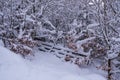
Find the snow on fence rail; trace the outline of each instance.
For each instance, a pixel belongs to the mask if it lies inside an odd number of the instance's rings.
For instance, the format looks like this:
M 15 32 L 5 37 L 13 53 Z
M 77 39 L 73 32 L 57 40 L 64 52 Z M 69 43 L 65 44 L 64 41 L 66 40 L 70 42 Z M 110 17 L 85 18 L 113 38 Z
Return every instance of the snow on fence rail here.
M 54 54 L 55 56 L 59 58 L 68 62 L 68 61 L 77 65 L 80 66 L 83 64 L 84 64 L 88 65 L 89 63 L 89 59 L 87 58 L 88 56 L 74 51 L 70 49 L 57 45 L 55 45 L 45 42 L 39 42 L 38 45 L 38 49 L 41 51 L 46 53 L 46 52 Z
M 38 45 L 40 51 L 47 52 L 45 51 L 53 52 L 57 52 L 59 54 L 64 55 L 68 55 L 66 54 L 76 56 L 86 57 L 88 56 L 77 52 L 74 52 L 73 50 L 59 46 L 50 44 L 51 43 L 42 42 L 41 41 Z

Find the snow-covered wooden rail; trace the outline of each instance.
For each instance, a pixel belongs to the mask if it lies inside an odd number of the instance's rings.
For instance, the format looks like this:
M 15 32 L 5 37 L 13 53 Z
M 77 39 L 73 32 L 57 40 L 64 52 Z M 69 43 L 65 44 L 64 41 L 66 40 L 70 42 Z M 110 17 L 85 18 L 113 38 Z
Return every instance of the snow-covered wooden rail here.
M 86 57 L 88 56 L 74 51 L 68 48 L 63 47 L 59 45 L 55 45 L 51 43 L 52 44 L 45 42 L 41 42 L 39 43 L 38 44 L 39 50 L 43 52 L 47 52 L 55 54 L 57 57 L 61 58 L 66 55 L 70 55 L 72 57 L 77 57 L 75 56 L 79 57 L 77 56 L 82 57 Z

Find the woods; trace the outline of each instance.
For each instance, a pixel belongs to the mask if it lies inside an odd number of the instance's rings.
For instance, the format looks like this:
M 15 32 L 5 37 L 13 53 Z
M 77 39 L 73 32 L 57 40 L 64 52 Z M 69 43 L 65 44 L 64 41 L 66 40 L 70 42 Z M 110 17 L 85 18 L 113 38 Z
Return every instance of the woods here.
M 34 50 L 38 50 L 51 53 L 51 52 L 55 52 L 58 57 L 60 58 L 62 53 L 62 58 L 66 60 L 67 61 L 71 61 L 65 58 L 69 56 L 76 64 L 78 64 L 78 58 L 80 62 L 88 60 L 90 62 L 86 65 L 89 66 L 96 63 L 93 63 L 99 61 L 101 65 L 106 64 L 101 67 L 105 66 L 105 70 L 107 70 L 108 74 L 107 78 L 109 79 L 107 80 L 119 80 L 120 78 L 118 75 L 120 75 L 120 0 L 0 0 L 0 38 L 3 42 L 5 47 L 18 54 L 20 54 L 24 57 L 30 54 L 34 55 Z M 85 57 L 87 58 L 83 58 L 83 56 Z M 44 46 L 47 45 L 46 47 Z

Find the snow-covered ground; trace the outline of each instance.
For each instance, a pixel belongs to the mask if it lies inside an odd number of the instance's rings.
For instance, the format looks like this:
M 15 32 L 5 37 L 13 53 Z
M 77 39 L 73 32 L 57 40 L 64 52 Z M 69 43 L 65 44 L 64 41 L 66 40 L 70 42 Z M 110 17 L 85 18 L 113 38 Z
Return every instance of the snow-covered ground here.
M 38 54 L 37 52 L 35 56 L 30 59 L 32 60 L 27 59 L 23 59 L 21 56 L 14 53 L 1 46 L 0 47 L 0 80 L 106 80 L 104 75 L 99 72 L 98 72 L 91 68 L 92 69 L 86 68 L 80 68 L 70 63 L 65 62 L 60 60 L 54 56 L 50 54 L 43 54 L 39 52 Z

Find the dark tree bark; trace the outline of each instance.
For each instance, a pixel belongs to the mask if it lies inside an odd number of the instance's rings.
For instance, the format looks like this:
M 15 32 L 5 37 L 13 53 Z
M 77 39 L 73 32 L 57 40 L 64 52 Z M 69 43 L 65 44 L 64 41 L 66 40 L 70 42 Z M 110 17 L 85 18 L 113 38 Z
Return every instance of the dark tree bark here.
M 112 80 L 112 76 L 111 69 L 111 59 L 108 59 L 108 80 Z

